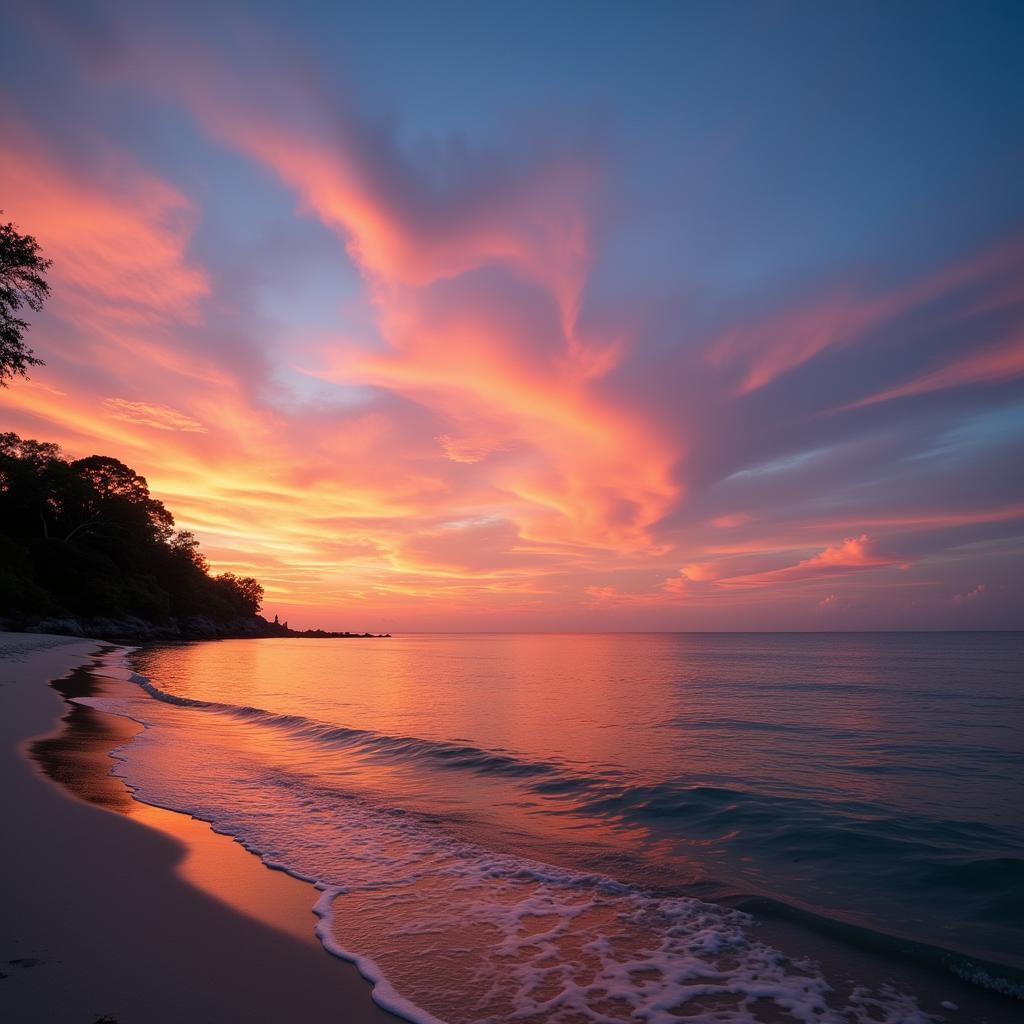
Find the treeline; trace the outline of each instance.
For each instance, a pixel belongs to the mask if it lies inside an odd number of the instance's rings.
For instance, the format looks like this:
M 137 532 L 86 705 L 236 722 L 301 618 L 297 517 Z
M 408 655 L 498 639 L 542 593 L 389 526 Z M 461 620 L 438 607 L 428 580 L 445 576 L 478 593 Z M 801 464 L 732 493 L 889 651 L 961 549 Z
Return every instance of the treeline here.
M 75 460 L 66 459 L 57 445 L 19 438 L 15 433 L 0 433 L 0 617 L 50 616 L 135 617 L 154 624 L 200 616 L 218 623 L 256 615 L 262 605 L 263 589 L 255 579 L 226 573 L 214 576 L 192 533 L 175 529 L 173 515 L 150 494 L 146 479 L 115 458 L 97 455 Z

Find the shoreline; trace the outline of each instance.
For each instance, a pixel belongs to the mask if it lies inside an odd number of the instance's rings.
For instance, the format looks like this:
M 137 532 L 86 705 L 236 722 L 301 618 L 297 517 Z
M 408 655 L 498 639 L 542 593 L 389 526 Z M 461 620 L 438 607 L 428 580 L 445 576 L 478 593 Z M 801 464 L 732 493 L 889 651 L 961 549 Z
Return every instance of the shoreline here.
M 0 618 L 0 634 L 60 636 L 84 640 L 105 641 L 115 644 L 135 645 L 152 642 L 191 642 L 236 639 L 379 639 L 392 638 L 390 633 L 327 631 L 318 628 L 301 630 L 292 629 L 285 623 L 271 622 L 260 615 L 218 621 L 202 616 L 195 616 L 181 620 L 172 618 L 162 623 L 131 617 L 117 619 L 101 617 L 86 617 L 69 615 L 49 618 Z
M 66 984 L 64 968 L 83 953 L 83 940 L 71 944 L 72 954 L 43 953 L 22 943 L 11 953 L 1 943 L 0 1019 L 11 1006 L 16 1021 L 108 1021 L 255 1020 L 306 1019 L 316 1013 L 352 1022 L 399 1020 L 373 1003 L 369 986 L 353 965 L 332 957 L 317 939 L 311 918 L 317 894 L 311 885 L 268 866 L 228 836 L 214 832 L 205 821 L 136 800 L 121 779 L 111 774 L 110 750 L 125 743 L 143 727 L 134 721 L 75 702 L 73 698 L 103 694 L 105 657 L 119 649 L 110 643 L 0 632 L 0 718 L 10 711 L 10 689 L 22 688 L 22 699 L 45 705 L 42 727 L 22 732 L 16 746 L 30 774 L 63 802 L 94 815 L 88 843 L 109 846 L 113 832 L 95 821 L 96 816 L 154 834 L 171 845 L 172 858 L 126 855 L 133 873 L 142 865 L 139 889 L 146 891 L 146 880 L 154 871 L 213 905 L 247 934 L 260 928 L 270 934 L 271 954 L 264 963 L 243 950 L 233 949 L 234 963 L 226 974 L 214 973 L 175 995 L 178 1000 L 154 1013 L 149 1002 L 155 994 L 165 998 L 164 973 L 181 976 L 177 961 L 156 945 L 126 958 L 121 948 L 108 948 L 109 969 L 101 984 L 93 977 Z M 752 933 L 790 956 L 808 957 L 818 962 L 839 992 L 858 981 L 879 989 L 888 984 L 919 994 L 927 1010 L 948 1020 L 996 1024 L 1015 1019 L 1019 1004 L 925 965 L 846 941 L 833 930 L 823 932 L 798 916 L 756 912 Z M 66 877 L 70 854 L 63 863 L 66 898 L 41 886 L 33 910 L 44 934 L 51 934 L 54 912 L 84 914 L 77 880 Z M 301 970 L 278 963 L 285 947 L 294 947 L 309 960 L 345 974 L 344 985 L 332 983 L 326 995 L 310 989 Z M 103 1007 L 73 1001 L 94 991 L 121 993 L 122 970 L 151 987 L 136 993 L 145 1013 L 131 1013 L 131 1004 L 107 1002 Z M 273 965 L 275 990 L 288 996 L 274 1007 L 264 994 L 250 994 L 247 968 Z M 46 987 L 72 990 L 59 999 L 48 991 L 45 1013 L 36 1006 L 46 969 L 56 965 L 62 973 Z M 177 938 L 200 936 L 208 943 L 205 918 L 198 917 L 186 927 L 177 927 Z M 25 649 L 19 665 L 5 658 L 5 643 Z M 105 915 L 93 915 L 101 939 L 106 943 L 110 925 Z M 24 989 L 20 1003 L 8 1003 L 12 979 Z M 112 886 L 120 895 L 125 876 L 118 876 Z M 10 685 L 10 668 L 25 677 Z M 304 994 L 297 1004 L 293 986 L 302 985 Z M 13 876 L 8 853 L 4 877 Z M 54 811 L 46 810 L 46 827 L 54 820 Z M 96 934 L 86 934 L 85 943 L 95 944 Z M 247 992 L 241 1002 L 236 998 L 239 986 Z M 36 661 L 48 663 L 50 676 Z M 47 832 L 40 843 L 54 842 Z
M 73 687 L 76 673 L 96 664 L 99 651 L 112 645 L 60 636 L 0 633 L 0 784 L 8 841 L 0 850 L 0 868 L 5 881 L 4 930 L 0 944 L 0 1017 L 25 1024 L 92 1022 L 268 1021 L 332 1018 L 360 1024 L 392 1024 L 399 1019 L 373 1003 L 370 986 L 352 965 L 329 955 L 314 936 L 315 889 L 281 872 L 272 871 L 238 844 L 195 819 L 135 801 L 118 778 L 109 775 L 107 751 L 137 731 L 135 724 L 64 701 L 49 682 L 58 679 Z

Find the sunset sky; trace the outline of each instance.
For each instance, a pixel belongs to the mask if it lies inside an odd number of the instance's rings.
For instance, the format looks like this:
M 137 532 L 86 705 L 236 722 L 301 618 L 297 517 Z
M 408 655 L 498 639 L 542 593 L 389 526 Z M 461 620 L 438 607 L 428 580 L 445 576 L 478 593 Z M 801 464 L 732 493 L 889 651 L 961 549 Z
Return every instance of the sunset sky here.
M 1024 91 L 1024 4 L 579 3 L 295 5 L 12 3 L 0 15 L 0 208 L 53 259 L 51 303 L 34 319 L 29 341 L 47 365 L 0 392 L 0 428 L 59 443 L 72 455 L 113 454 L 138 470 L 221 570 L 257 575 L 267 589 L 265 611 L 297 625 L 360 629 L 803 629 L 1024 627 Z

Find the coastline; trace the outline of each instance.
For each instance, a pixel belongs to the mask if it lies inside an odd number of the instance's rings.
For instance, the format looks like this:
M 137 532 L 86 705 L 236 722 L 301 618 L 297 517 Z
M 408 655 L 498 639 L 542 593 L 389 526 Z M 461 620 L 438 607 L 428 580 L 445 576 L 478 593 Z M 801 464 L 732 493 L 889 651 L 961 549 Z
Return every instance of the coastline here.
M 315 891 L 287 875 L 270 870 L 227 837 L 215 834 L 205 823 L 132 800 L 120 782 L 98 769 L 78 776 L 79 795 L 46 777 L 27 749 L 39 740 L 55 765 L 103 766 L 111 738 L 128 737 L 137 726 L 81 708 L 96 732 L 88 742 L 88 727 L 69 742 L 63 716 L 75 714 L 48 683 L 91 663 L 104 645 L 98 641 L 46 635 L 0 633 L 0 788 L 8 839 L 0 851 L 4 888 L 4 926 L 0 946 L 0 1018 L 21 1024 L 87 1022 L 271 1021 L 334 1018 L 361 1024 L 398 1020 L 372 1002 L 370 987 L 353 966 L 328 955 L 314 936 L 312 912 Z
M 390 634 L 376 634 L 368 632 L 328 631 L 319 628 L 299 630 L 289 628 L 287 623 L 271 622 L 259 614 L 224 620 L 215 620 L 201 615 L 182 619 L 171 618 L 164 622 L 154 622 L 131 616 L 122 618 L 66 616 L 47 618 L 0 618 L 0 635 L 5 633 L 58 636 L 90 640 L 101 640 L 132 645 L 154 642 L 205 641 L 231 639 L 309 638 L 318 639 L 371 639 L 390 638 Z
M 321 1015 L 351 1022 L 398 1020 L 373 1004 L 369 986 L 354 967 L 327 955 L 315 935 L 311 914 L 316 895 L 310 885 L 267 867 L 226 835 L 215 833 L 204 821 L 137 801 L 118 777 L 111 775 L 109 752 L 143 728 L 134 721 L 72 701 L 79 696 L 103 695 L 119 673 L 109 671 L 119 648 L 99 640 L 0 633 L 0 732 L 9 769 L 0 773 L 12 847 L 3 850 L 5 927 L 0 939 L 0 1020 L 119 1024 L 142 1021 L 306 1020 Z M 789 957 L 816 961 L 836 991 L 848 999 L 854 982 L 918 994 L 925 1015 L 891 1019 L 1001 1024 L 1016 1019 L 1020 1005 L 891 949 L 865 945 L 803 916 L 754 905 L 753 934 Z

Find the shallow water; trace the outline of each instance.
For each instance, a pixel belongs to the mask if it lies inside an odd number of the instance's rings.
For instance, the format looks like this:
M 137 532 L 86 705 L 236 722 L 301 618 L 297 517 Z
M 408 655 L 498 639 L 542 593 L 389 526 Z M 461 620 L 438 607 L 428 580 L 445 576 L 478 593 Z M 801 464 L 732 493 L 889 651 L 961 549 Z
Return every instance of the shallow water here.
M 787 959 L 757 938 L 746 916 L 730 908 L 742 896 L 757 895 L 832 920 L 955 952 L 962 970 L 978 958 L 1011 968 L 993 976 L 1010 979 L 1024 961 L 1024 634 L 629 634 L 408 636 L 379 640 L 261 640 L 154 647 L 132 655 L 139 681 L 93 702 L 149 726 L 118 753 L 118 771 L 143 800 L 202 816 L 264 857 L 322 888 L 320 935 L 329 948 L 360 956 L 379 979 L 378 998 L 411 1016 L 449 1021 L 925 1020 L 911 997 L 859 985 L 833 992 L 817 968 Z

